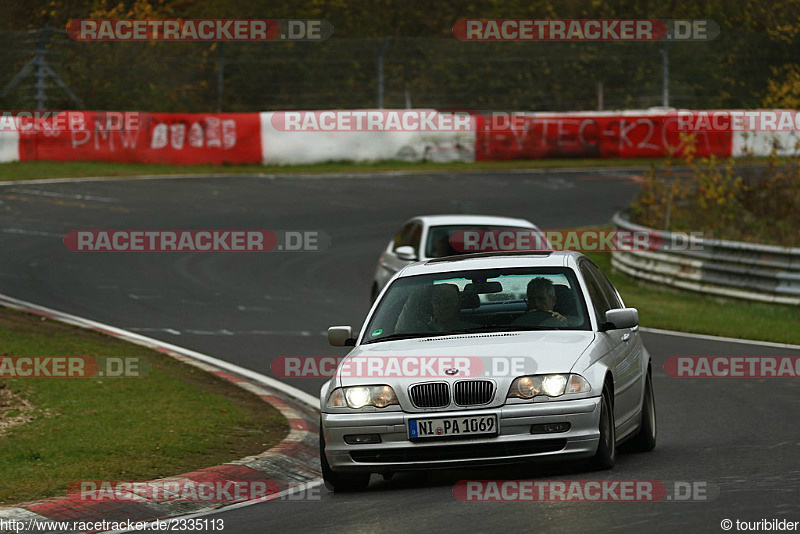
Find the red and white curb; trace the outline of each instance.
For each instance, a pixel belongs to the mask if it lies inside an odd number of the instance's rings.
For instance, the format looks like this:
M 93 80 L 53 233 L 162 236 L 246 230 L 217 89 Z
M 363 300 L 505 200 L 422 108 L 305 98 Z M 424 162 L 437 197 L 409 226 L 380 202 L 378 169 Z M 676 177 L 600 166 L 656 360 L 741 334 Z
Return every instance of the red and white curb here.
M 290 428 L 288 436 L 276 446 L 262 453 L 217 466 L 165 478 L 152 482 L 173 481 L 214 482 L 240 481 L 265 482 L 274 492 L 254 501 L 232 499 L 224 504 L 203 502 L 105 501 L 82 500 L 78 494 L 21 504 L 14 507 L 0 507 L 0 520 L 28 523 L 53 521 L 98 522 L 151 521 L 190 514 L 200 514 L 269 500 L 321 484 L 318 450 L 318 399 L 306 393 L 271 378 L 210 356 L 114 327 L 58 311 L 0 294 L 0 305 L 102 333 L 133 343 L 144 346 L 218 376 L 256 395 L 276 408 L 288 421 Z

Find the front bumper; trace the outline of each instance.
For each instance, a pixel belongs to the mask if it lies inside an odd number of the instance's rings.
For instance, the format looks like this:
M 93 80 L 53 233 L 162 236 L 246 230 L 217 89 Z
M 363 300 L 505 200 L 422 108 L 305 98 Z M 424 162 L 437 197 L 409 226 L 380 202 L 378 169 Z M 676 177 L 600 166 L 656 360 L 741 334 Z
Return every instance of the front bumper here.
M 362 472 L 381 472 L 518 462 L 542 458 L 576 458 L 592 456 L 596 452 L 599 440 L 600 397 L 575 400 L 509 405 L 487 409 L 425 413 L 390 412 L 383 413 L 322 414 L 322 424 L 326 445 L 325 454 L 332 469 L 337 471 Z M 499 435 L 458 440 L 446 439 L 439 441 L 411 441 L 408 437 L 408 420 L 416 418 L 445 417 L 465 417 L 496 412 L 498 416 Z M 542 434 L 531 434 L 531 425 L 570 422 L 570 429 L 565 432 Z M 353 445 L 345 443 L 344 436 L 353 434 L 378 434 L 382 443 Z

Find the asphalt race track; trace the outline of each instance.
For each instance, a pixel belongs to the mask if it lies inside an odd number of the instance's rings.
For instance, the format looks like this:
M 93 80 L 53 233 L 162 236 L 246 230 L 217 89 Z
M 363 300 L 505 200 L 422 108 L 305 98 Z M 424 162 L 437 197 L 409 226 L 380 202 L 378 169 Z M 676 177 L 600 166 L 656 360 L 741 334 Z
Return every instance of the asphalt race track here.
M 328 346 L 322 333 L 332 324 L 360 325 L 368 309 L 370 285 L 378 253 L 407 217 L 430 213 L 474 213 L 525 217 L 546 229 L 606 224 L 616 210 L 628 205 L 636 189 L 636 171 L 604 170 L 600 171 L 338 176 L 332 177 L 221 177 L 2 184 L 0 190 L 0 292 L 191 348 L 268 375 L 273 357 L 342 355 L 345 351 Z M 378 532 L 417 530 L 437 532 L 493 532 L 497 530 L 547 532 L 719 532 L 722 519 L 757 521 L 763 519 L 800 520 L 800 424 L 800 382 L 796 379 L 681 379 L 666 377 L 662 365 L 669 356 L 742 356 L 799 355 L 798 351 L 643 332 L 644 341 L 653 357 L 659 429 L 658 447 L 651 453 L 619 455 L 616 469 L 598 473 L 586 472 L 581 464 L 534 465 L 474 470 L 400 474 L 388 482 L 374 475 L 369 492 L 335 495 L 322 488 L 314 500 L 269 502 L 220 513 L 228 533 L 248 533 L 297 531 Z M 70 230 L 205 230 L 317 230 L 330 235 L 331 247 L 318 252 L 230 253 L 74 253 L 67 250 L 61 238 Z M 705 482 L 707 501 L 640 503 L 478 503 L 458 501 L 451 492 L 456 481 L 469 479 L 634 480 Z M 316 395 L 323 379 L 293 379 L 289 384 Z

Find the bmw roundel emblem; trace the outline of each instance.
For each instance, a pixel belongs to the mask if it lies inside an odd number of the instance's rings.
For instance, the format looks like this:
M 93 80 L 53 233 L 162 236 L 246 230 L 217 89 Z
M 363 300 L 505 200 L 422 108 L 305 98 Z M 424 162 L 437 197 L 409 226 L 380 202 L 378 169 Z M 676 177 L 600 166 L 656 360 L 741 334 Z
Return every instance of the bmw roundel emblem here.
M 445 370 L 445 374 L 451 376 L 455 375 L 459 373 L 459 369 L 455 368 L 449 368 Z

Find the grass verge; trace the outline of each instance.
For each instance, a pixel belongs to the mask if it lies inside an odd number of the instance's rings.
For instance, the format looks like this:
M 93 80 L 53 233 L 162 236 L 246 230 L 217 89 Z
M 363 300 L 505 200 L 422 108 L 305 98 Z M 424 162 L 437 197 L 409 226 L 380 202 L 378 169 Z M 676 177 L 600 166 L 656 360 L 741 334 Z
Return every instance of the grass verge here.
M 62 356 L 137 357 L 148 361 L 149 372 L 140 378 L 0 378 L 0 386 L 19 400 L 27 400 L 33 407 L 26 423 L 6 429 L 0 438 L 0 506 L 63 495 L 70 482 L 85 480 L 148 480 L 212 466 L 262 452 L 282 440 L 288 434 L 288 423 L 280 413 L 254 395 L 221 379 L 159 353 L 100 334 L 0 307 L 0 356 Z
M 610 252 L 599 253 L 585 252 L 603 271 L 618 289 L 627 306 L 638 308 L 642 326 L 704 334 L 785 343 L 800 344 L 800 311 L 797 307 L 720 298 L 676 290 L 633 280 L 623 273 L 612 271 Z

